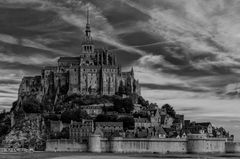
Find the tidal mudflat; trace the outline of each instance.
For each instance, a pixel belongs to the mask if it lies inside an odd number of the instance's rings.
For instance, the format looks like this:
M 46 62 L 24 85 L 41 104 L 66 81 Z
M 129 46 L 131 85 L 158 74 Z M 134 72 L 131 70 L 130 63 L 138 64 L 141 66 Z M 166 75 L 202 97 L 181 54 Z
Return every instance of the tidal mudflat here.
M 47 152 L 35 152 L 33 153 L 11 153 L 0 154 L 0 159 L 154 159 L 158 158 L 165 159 L 218 159 L 233 158 L 237 159 L 240 158 L 240 154 L 168 154 L 164 155 L 160 154 L 121 154 L 103 153 L 99 154 L 93 153 L 70 153 L 56 152 L 58 153 L 51 152 L 53 153 Z

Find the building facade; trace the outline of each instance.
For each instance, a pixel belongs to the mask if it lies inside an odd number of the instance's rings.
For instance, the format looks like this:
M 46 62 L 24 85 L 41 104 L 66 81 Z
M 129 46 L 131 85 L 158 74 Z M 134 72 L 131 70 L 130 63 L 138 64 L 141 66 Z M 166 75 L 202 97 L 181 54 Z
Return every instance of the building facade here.
M 94 129 L 94 122 L 91 120 L 82 120 L 82 122 L 76 122 L 72 121 L 69 127 L 69 137 L 77 142 L 82 143 L 87 143 L 88 141 L 88 139 L 90 134 L 93 133 Z
M 124 132 L 123 127 L 123 122 L 96 122 L 95 125 L 95 129 L 97 130 L 101 130 L 103 134 L 104 137 L 108 137 L 121 135 Z

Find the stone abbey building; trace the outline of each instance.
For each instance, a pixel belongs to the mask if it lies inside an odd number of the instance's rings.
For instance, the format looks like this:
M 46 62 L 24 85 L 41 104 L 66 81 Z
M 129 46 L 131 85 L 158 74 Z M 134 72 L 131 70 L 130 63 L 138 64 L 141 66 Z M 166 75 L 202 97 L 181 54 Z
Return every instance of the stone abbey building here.
M 58 94 L 58 92 L 63 91 L 69 95 L 73 94 L 86 95 L 113 95 L 119 92 L 126 91 L 129 93 L 133 93 L 140 94 L 140 86 L 138 81 L 134 77 L 134 72 L 132 68 L 130 72 L 121 72 L 121 66 L 117 65 L 116 55 L 108 50 L 101 48 L 95 48 L 94 41 L 91 36 L 91 30 L 89 21 L 89 17 L 87 21 L 85 35 L 81 45 L 81 51 L 78 57 L 59 57 L 57 66 L 47 66 L 42 69 L 41 76 L 31 77 L 24 77 L 20 86 L 19 95 L 32 94 L 37 94 L 37 97 L 41 99 L 43 95 L 54 94 Z

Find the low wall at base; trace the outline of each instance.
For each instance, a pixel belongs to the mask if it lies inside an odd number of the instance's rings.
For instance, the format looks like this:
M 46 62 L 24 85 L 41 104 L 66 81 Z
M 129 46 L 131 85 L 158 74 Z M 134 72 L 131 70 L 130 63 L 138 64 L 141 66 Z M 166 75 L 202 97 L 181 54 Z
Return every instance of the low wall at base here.
M 224 138 L 206 138 L 208 137 L 204 134 L 192 134 L 188 136 L 187 152 L 190 153 L 225 153 L 226 150 L 225 145 L 226 139 Z
M 187 140 L 185 139 L 169 139 L 171 138 L 165 139 L 156 139 L 152 138 L 148 139 L 129 139 L 113 138 L 110 144 L 111 150 L 111 152 L 126 153 L 163 153 L 161 154 L 170 153 L 187 153 Z
M 86 152 L 87 150 L 87 144 L 82 144 L 78 143 L 73 140 L 67 139 L 60 139 L 58 140 L 47 140 L 46 145 L 46 150 L 44 151 L 58 152 L 56 151 L 63 152 Z
M 226 139 L 222 138 L 208 138 L 203 134 L 198 134 L 196 135 L 190 135 L 186 138 L 188 139 L 166 138 L 161 139 L 157 138 L 127 138 L 117 137 L 109 139 L 103 138 L 97 135 L 90 136 L 89 143 L 89 152 L 102 152 L 125 153 L 159 153 L 163 154 L 168 153 L 225 153 L 226 151 L 225 145 Z
M 87 144 L 82 144 L 78 143 L 73 140 L 66 139 L 64 140 L 48 140 L 46 144 L 46 151 L 59 151 L 63 152 L 66 151 L 88 152 L 86 151 L 98 153 L 97 152 L 128 153 L 159 153 L 163 154 L 168 153 L 211 153 L 240 152 L 240 143 L 228 142 L 223 138 L 208 138 L 202 134 L 195 134 L 189 135 L 186 139 L 168 138 L 127 138 L 117 137 L 109 139 L 100 137 L 100 135 L 90 135 L 88 146 Z
M 226 153 L 240 153 L 240 142 L 227 142 L 225 143 L 226 147 Z
M 187 153 L 187 139 L 173 139 L 167 138 L 163 139 L 149 138 L 126 138 L 117 137 L 110 139 L 111 140 L 104 138 L 99 138 L 100 142 L 100 148 L 98 152 L 104 152 L 123 153 L 173 153 Z M 96 147 L 96 144 L 92 146 Z M 91 147 L 91 145 L 88 146 Z

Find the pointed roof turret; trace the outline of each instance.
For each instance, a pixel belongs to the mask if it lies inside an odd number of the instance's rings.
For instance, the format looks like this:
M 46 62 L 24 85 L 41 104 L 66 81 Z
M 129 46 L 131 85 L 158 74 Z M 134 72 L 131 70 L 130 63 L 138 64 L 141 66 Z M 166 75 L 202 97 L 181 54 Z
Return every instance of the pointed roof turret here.
M 132 66 L 131 71 L 131 75 L 134 76 L 134 70 Z
M 82 53 L 94 53 L 94 45 L 91 35 L 90 19 L 89 8 L 87 8 L 87 21 L 85 31 L 85 36 L 82 42 Z
M 85 35 L 87 39 L 90 39 L 91 37 L 91 32 L 90 23 L 89 12 L 89 8 L 87 8 L 87 20 L 85 33 L 87 33 Z

